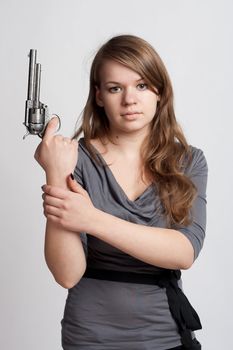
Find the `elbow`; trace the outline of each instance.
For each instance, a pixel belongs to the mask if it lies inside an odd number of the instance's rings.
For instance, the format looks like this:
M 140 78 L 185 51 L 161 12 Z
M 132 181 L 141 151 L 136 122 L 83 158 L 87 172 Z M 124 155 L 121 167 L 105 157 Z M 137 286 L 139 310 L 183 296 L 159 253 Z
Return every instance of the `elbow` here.
M 190 269 L 192 266 L 195 260 L 195 253 L 193 244 L 192 244 L 188 238 L 181 233 L 179 231 L 179 238 L 181 239 L 180 246 L 180 250 L 179 254 L 180 258 L 179 269 L 186 270 Z
M 71 281 L 67 280 L 62 281 L 64 280 L 59 280 L 55 279 L 55 280 L 59 285 L 65 289 L 67 289 L 67 290 L 72 288 L 77 284 L 78 284 L 81 278 L 79 279 Z
M 185 270 L 186 270 L 190 269 L 193 263 L 194 262 L 189 263 L 191 262 L 185 264 L 184 263 L 180 269 Z
M 194 262 L 194 250 L 192 253 L 188 255 L 184 261 L 182 263 L 180 269 L 185 270 L 187 270 L 191 268 Z
M 67 289 L 67 290 L 72 288 L 76 285 L 78 284 L 81 279 L 83 275 L 83 274 L 81 275 L 76 277 L 70 278 L 59 279 L 54 277 L 56 282 L 61 286 L 66 289 Z
M 57 283 L 64 288 L 67 289 L 67 290 L 72 288 L 79 283 L 85 272 L 86 268 L 86 267 L 81 270 L 83 271 L 79 271 L 79 273 L 75 275 L 69 276 L 62 276 L 64 277 L 59 276 L 59 277 L 54 275 L 54 278 Z

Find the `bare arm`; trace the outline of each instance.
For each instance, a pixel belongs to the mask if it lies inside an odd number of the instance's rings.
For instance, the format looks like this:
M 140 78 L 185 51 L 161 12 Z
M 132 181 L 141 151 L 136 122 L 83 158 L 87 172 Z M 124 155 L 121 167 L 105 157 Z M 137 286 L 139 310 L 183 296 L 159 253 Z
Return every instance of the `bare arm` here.
M 73 287 L 80 280 L 84 273 L 86 268 L 86 260 L 80 236 L 78 233 L 62 230 L 54 225 L 52 222 L 47 221 L 46 227 L 45 240 L 45 258 L 47 265 L 49 269 L 53 275 L 57 283 L 63 287 L 68 289 Z
M 82 192 L 86 192 L 79 184 L 75 193 L 53 186 L 46 186 L 42 189 L 46 194 L 45 202 L 51 205 L 47 209 L 47 213 L 51 218 L 54 223 L 67 230 L 85 232 L 107 243 L 132 256 L 149 264 L 171 269 L 186 269 L 190 267 L 194 260 L 194 250 L 192 245 L 188 239 L 181 233 L 172 229 L 153 227 L 132 223 L 114 216 L 94 207 L 90 200 L 84 197 Z
M 66 230 L 60 227 L 55 223 L 47 219 L 46 229 L 45 236 L 45 248 L 44 246 L 45 259 L 48 267 L 55 279 L 58 284 L 65 288 L 72 288 L 75 284 L 79 282 L 84 273 L 86 269 L 86 259 L 85 254 L 79 232 L 74 232 Z M 62 186 L 58 181 L 50 181 L 48 178 L 46 183 L 65 188 L 64 182 Z
M 80 235 L 77 231 L 73 231 L 60 227 L 49 219 L 47 219 L 45 237 L 45 244 L 44 248 L 45 258 L 48 267 L 57 282 L 58 283 L 65 288 L 70 288 L 78 282 L 84 273 L 86 268 L 86 259 Z M 61 188 L 68 189 L 67 184 L 67 177 L 74 169 L 78 160 L 77 147 L 78 149 L 78 143 L 60 135 L 54 136 L 57 125 L 56 117 L 49 122 L 49 123 L 42 141 L 35 152 L 35 158 L 45 171 L 47 184 L 60 187 Z
M 194 258 L 194 252 L 191 242 L 181 233 L 172 229 L 150 227 L 129 222 L 99 210 L 96 210 L 96 215 L 94 219 L 95 224 L 89 233 L 94 236 L 119 249 L 132 256 L 149 264 L 170 269 L 187 269 L 192 265 Z

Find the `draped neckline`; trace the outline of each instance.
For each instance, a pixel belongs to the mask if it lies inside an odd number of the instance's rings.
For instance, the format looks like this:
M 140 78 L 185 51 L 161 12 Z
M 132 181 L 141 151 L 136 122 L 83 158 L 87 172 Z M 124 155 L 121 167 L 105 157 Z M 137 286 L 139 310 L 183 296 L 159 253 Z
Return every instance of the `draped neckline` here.
M 107 170 L 109 175 L 116 186 L 128 202 L 135 204 L 142 198 L 151 190 L 154 185 L 153 182 L 135 199 L 130 199 L 117 180 L 115 176 L 110 168 L 104 158 L 94 145 L 91 143 L 90 142 L 91 146 L 97 154 L 105 166 L 106 170 Z

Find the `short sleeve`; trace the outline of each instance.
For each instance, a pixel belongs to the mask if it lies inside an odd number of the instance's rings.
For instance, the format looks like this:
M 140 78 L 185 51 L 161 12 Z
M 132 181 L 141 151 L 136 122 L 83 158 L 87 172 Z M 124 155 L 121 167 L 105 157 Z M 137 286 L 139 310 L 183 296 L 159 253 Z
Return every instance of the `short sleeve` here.
M 189 226 L 180 226 L 176 230 L 184 234 L 190 241 L 193 246 L 194 250 L 194 261 L 197 258 L 203 246 L 205 235 L 206 228 L 207 210 L 206 206 L 207 204 L 207 198 L 206 193 L 207 187 L 208 171 L 208 167 L 206 159 L 204 154 L 202 150 L 192 146 L 193 148 L 193 159 L 191 164 L 185 173 L 192 181 L 196 185 L 197 189 L 197 196 L 194 201 L 191 210 L 191 214 L 193 221 Z
M 83 177 L 83 153 L 81 148 L 79 144 L 78 149 L 78 161 L 74 171 L 74 177 L 77 182 L 85 189 Z M 86 256 L 87 258 L 87 251 L 88 253 L 87 244 L 87 236 L 85 232 L 80 232 L 80 236 L 84 250 Z
M 83 163 L 83 154 L 80 145 L 78 145 L 78 159 L 74 172 L 74 177 L 77 182 L 83 187 L 84 186 L 83 175 L 83 169 L 82 171 Z

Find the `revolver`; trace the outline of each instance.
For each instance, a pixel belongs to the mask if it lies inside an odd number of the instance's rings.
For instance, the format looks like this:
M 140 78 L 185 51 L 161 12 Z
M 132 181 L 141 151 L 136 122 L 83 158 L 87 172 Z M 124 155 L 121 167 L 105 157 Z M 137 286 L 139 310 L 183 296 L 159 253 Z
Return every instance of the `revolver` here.
M 42 138 L 48 123 L 51 118 L 49 117 L 48 106 L 41 102 L 40 101 L 40 91 L 41 69 L 41 64 L 36 62 L 37 50 L 31 48 L 29 55 L 28 54 L 29 60 L 28 89 L 27 94 L 27 98 L 25 106 L 25 120 L 23 124 L 26 126 L 27 132 L 22 139 L 24 139 L 30 134 L 37 135 Z M 59 124 L 58 131 L 60 128 L 61 123 L 59 117 L 55 113 L 59 120 Z

